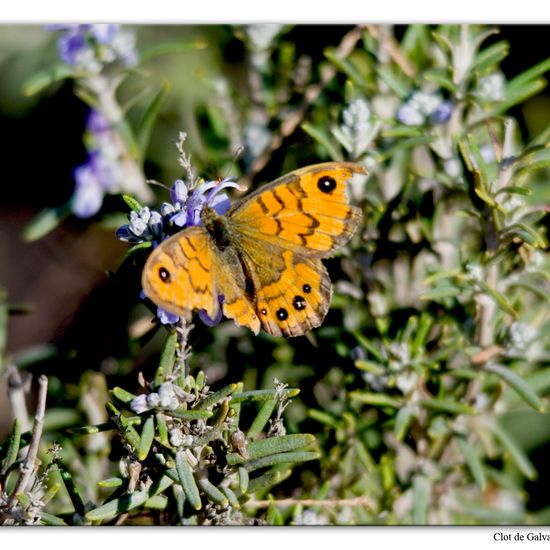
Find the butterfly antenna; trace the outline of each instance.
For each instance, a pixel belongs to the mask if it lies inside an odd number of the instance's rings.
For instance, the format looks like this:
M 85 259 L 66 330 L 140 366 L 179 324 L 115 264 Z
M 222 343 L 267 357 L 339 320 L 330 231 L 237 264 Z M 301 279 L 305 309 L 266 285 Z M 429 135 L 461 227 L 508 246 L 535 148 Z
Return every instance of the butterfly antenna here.
M 245 148 L 242 144 L 236 150 L 234 154 L 228 171 L 226 174 L 224 179 L 228 177 L 230 175 L 234 168 L 236 163 L 239 158 L 241 158 Z
M 145 181 L 147 184 L 152 185 L 159 186 L 168 191 L 170 191 L 170 188 L 164 184 L 155 180 L 149 179 Z

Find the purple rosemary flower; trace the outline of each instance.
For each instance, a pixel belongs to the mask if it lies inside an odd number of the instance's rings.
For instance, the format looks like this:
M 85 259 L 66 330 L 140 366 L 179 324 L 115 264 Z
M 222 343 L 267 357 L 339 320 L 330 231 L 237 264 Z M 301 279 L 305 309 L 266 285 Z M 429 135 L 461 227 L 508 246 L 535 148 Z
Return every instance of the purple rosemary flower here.
M 434 124 L 441 124 L 447 122 L 450 118 L 452 114 L 453 106 L 452 102 L 444 99 L 439 93 L 433 93 L 421 91 L 414 91 L 407 101 L 400 106 L 396 114 L 396 119 L 401 123 L 410 126 L 419 126 L 427 123 Z
M 62 61 L 67 64 L 92 73 L 99 73 L 105 64 L 119 62 L 126 67 L 132 67 L 137 65 L 138 59 L 135 44 L 135 34 L 131 31 L 121 28 L 116 24 L 69 24 L 67 25 L 47 25 L 47 30 L 59 32 L 58 45 L 58 52 Z
M 104 195 L 108 193 L 117 192 L 122 179 L 120 165 L 118 159 L 118 151 L 110 125 L 99 112 L 92 110 L 89 115 L 86 126 L 86 131 L 91 147 L 87 161 L 82 165 L 76 168 L 74 172 L 75 186 L 72 202 L 72 211 L 77 217 L 84 218 L 90 217 L 97 213 L 101 207 Z
M 430 122 L 433 124 L 442 124 L 447 122 L 450 120 L 453 110 L 453 103 L 447 100 L 440 103 L 438 107 L 431 113 L 430 118 Z

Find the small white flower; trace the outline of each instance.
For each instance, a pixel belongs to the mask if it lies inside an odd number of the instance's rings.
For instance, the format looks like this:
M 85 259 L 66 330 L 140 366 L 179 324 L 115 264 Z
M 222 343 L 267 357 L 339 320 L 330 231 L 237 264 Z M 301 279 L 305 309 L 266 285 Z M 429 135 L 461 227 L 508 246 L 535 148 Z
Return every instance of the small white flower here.
M 403 124 L 410 126 L 415 126 L 424 124 L 425 118 L 419 110 L 409 103 L 404 103 L 398 110 L 396 116 L 397 120 Z
M 482 267 L 478 264 L 471 264 L 471 263 L 466 266 L 466 270 L 468 274 L 472 279 L 476 281 L 480 281 L 484 280 L 484 271 Z
M 255 24 L 246 26 L 246 32 L 250 41 L 251 45 L 253 49 L 262 50 L 268 49 L 271 45 L 274 39 L 281 31 L 283 26 L 279 24 L 270 23 L 266 24 Z
M 446 173 L 452 178 L 457 178 L 461 176 L 461 167 L 459 162 L 456 159 L 452 158 L 450 159 L 446 159 L 443 164 Z
M 491 102 L 502 100 L 504 97 L 505 83 L 506 83 L 504 75 L 499 72 L 495 72 L 480 79 L 478 86 L 478 93 L 481 98 Z
M 359 157 L 366 152 L 380 127 L 380 123 L 376 122 L 372 117 L 371 110 L 366 100 L 361 97 L 352 101 L 343 111 L 343 124 L 335 134 L 344 147 L 355 157 Z
M 525 350 L 529 345 L 537 336 L 537 330 L 529 324 L 521 322 L 515 322 L 510 326 L 509 333 L 512 347 L 518 350 Z
M 424 116 L 430 116 L 440 105 L 443 101 L 442 95 L 435 93 L 431 93 L 420 91 L 414 93 L 409 100 L 408 104 Z

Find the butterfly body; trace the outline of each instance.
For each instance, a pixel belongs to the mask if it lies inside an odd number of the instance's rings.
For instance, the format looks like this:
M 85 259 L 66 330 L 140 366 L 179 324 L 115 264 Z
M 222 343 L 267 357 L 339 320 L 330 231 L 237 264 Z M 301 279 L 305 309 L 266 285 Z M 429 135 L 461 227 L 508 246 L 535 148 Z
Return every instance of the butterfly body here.
M 201 212 L 201 225 L 186 228 L 163 242 L 152 252 L 145 265 L 142 278 L 144 292 L 154 303 L 172 313 L 188 318 L 194 309 L 203 309 L 209 317 L 215 318 L 219 311 L 221 296 L 224 315 L 258 333 L 260 329 L 277 336 L 298 336 L 321 324 L 329 308 L 332 292 L 330 280 L 321 259 L 329 256 L 352 237 L 362 218 L 361 210 L 349 204 L 345 185 L 354 173 L 366 173 L 361 166 L 351 163 L 326 163 L 307 167 L 290 173 L 244 197 L 221 216 L 206 205 Z

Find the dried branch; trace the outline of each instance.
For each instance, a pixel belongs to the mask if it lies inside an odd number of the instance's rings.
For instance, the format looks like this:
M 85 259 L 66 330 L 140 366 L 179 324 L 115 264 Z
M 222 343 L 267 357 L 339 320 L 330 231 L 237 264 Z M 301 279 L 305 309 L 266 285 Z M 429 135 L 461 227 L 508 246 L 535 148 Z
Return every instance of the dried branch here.
M 32 436 L 27 453 L 26 457 L 21 467 L 21 475 L 8 501 L 8 509 L 14 505 L 17 495 L 24 491 L 29 483 L 31 477 L 36 470 L 36 460 L 43 428 L 45 414 L 47 390 L 48 386 L 48 379 L 45 375 L 41 375 L 38 380 L 39 385 L 37 407 L 32 432 Z

